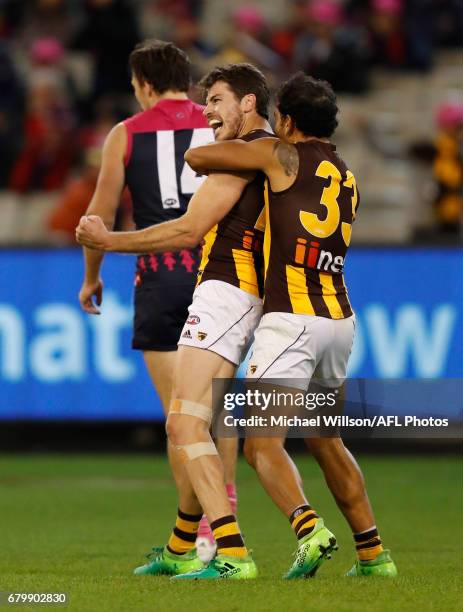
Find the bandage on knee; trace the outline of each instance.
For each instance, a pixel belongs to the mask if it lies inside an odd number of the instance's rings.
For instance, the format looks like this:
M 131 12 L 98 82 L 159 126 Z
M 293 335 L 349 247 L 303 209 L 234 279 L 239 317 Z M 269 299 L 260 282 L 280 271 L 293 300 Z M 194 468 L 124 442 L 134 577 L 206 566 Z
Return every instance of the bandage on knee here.
M 218 455 L 218 452 L 215 446 L 212 442 L 200 442 L 184 445 L 174 447 L 179 452 L 181 459 L 184 463 L 195 459 L 202 456 L 213 455 Z
M 187 400 L 177 399 L 171 401 L 169 414 L 182 414 L 196 417 L 206 422 L 210 425 L 212 421 L 212 411 L 210 407 Z

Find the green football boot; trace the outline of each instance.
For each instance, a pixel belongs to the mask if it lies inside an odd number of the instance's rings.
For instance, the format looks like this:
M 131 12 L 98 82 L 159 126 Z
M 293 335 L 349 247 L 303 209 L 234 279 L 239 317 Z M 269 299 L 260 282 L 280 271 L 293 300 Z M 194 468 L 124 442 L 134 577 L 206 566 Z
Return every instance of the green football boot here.
M 294 562 L 288 571 L 283 577 L 285 579 L 306 578 L 313 577 L 319 568 L 326 559 L 330 559 L 333 552 L 339 549 L 334 534 L 329 531 L 324 525 L 323 519 L 318 518 L 313 531 L 299 541 L 295 556 Z
M 150 553 L 146 556 L 149 562 L 134 569 L 134 575 L 168 575 L 172 576 L 198 570 L 204 567 L 204 565 L 197 555 L 195 547 L 190 551 L 182 555 L 177 555 L 169 552 L 166 547 L 154 547 Z
M 183 580 L 208 580 L 219 579 L 240 580 L 253 579 L 257 577 L 257 568 L 251 556 L 241 557 L 218 555 L 213 559 L 202 569 L 176 575 L 171 579 L 172 581 Z
M 346 576 L 350 577 L 365 576 L 397 577 L 397 568 L 390 555 L 390 550 L 383 550 L 374 560 L 368 561 L 363 561 L 357 560 L 351 569 L 347 572 Z

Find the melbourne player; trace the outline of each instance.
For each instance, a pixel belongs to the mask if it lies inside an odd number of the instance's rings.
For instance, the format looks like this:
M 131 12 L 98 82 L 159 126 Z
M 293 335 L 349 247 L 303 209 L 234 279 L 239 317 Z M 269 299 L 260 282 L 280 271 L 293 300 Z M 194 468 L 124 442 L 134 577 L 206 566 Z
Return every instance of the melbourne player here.
M 189 200 L 202 181 L 184 161 L 183 156 L 188 147 L 212 141 L 213 132 L 203 114 L 203 107 L 189 100 L 186 93 L 190 86 L 190 63 L 186 54 L 171 43 L 159 41 L 148 41 L 137 46 L 130 56 L 132 81 L 136 98 L 143 111 L 114 127 L 105 141 L 102 165 L 96 189 L 87 213 L 100 215 L 108 227 L 112 227 L 123 187 L 127 185 L 132 196 L 134 220 L 137 228 L 144 228 L 156 223 L 176 219 L 185 213 Z M 135 306 L 133 348 L 142 351 L 149 374 L 167 415 L 171 395 L 173 370 L 178 340 L 188 314 L 188 307 L 191 303 L 201 254 L 199 246 L 184 247 L 174 254 L 167 245 L 158 254 L 150 253 L 137 258 L 135 282 Z M 85 277 L 78 297 L 83 309 L 90 314 L 98 314 L 103 294 L 103 285 L 100 275 L 103 254 L 85 249 Z M 221 439 L 218 444 L 225 468 L 225 479 L 233 508 L 236 512 L 236 494 L 234 482 L 237 446 L 233 439 Z M 185 471 L 170 444 L 167 451 L 178 487 Z M 213 540 L 207 521 L 202 520 L 202 534 Z M 204 542 L 199 541 L 200 550 Z
M 262 246 L 263 234 L 258 227 L 264 206 L 263 193 L 264 176 L 261 172 L 244 175 L 212 174 L 193 196 L 186 214 L 179 219 L 134 232 L 108 233 L 99 217 L 83 217 L 77 232 L 79 242 L 96 249 L 126 252 L 158 251 L 167 248 L 174 250 L 195 244 L 205 235 L 205 242 L 197 286 L 187 321 L 180 337 L 172 401 L 167 424 L 168 438 L 182 455 L 195 494 L 188 500 L 185 487 L 174 533 L 167 547 L 156 549 L 143 571 L 155 574 L 166 573 L 190 576 L 188 565 L 197 528 L 197 516 L 203 508 L 210 522 L 217 545 L 217 556 L 205 569 L 206 577 L 239 579 L 256 577 L 256 567 L 245 546 L 225 489 L 222 465 L 209 432 L 212 409 L 211 382 L 213 378 L 231 378 L 246 352 L 262 313 Z M 250 64 L 234 64 L 213 70 L 202 82 L 207 92 L 207 105 L 204 112 L 219 141 L 239 137 L 249 142 L 270 136 L 271 132 L 267 119 L 269 92 L 263 75 Z
M 323 387 L 334 388 L 343 384 L 354 336 L 355 318 L 348 297 L 343 275 L 344 260 L 350 243 L 352 227 L 359 201 L 355 177 L 338 155 L 329 140 L 337 125 L 337 106 L 334 94 L 329 84 L 298 73 L 280 88 L 275 116 L 277 135 L 282 139 L 266 138 L 247 143 L 239 140 L 189 149 L 185 159 L 198 171 L 229 169 L 237 171 L 261 170 L 267 175 L 266 192 L 266 220 L 264 250 L 266 272 L 264 314 L 256 332 L 254 348 L 247 375 L 253 380 L 278 379 L 302 379 L 305 390 L 313 376 Z M 299 540 L 295 560 L 285 577 L 313 576 L 322 562 L 337 548 L 336 540 L 307 500 L 280 438 L 261 439 L 251 438 L 246 441 L 245 453 L 267 491 L 288 518 Z M 353 530 L 358 559 L 348 576 L 370 575 L 393 576 L 398 572 L 388 552 L 383 549 L 359 467 L 339 438 L 320 438 L 307 441 L 324 472 L 330 489 Z

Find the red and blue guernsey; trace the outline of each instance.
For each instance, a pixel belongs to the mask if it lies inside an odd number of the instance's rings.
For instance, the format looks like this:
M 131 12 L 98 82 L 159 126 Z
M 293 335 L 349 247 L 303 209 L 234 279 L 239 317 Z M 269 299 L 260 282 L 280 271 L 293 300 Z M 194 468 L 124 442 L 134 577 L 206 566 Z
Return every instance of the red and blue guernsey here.
M 151 109 L 139 113 L 124 121 L 128 137 L 125 161 L 125 179 L 132 198 L 134 221 L 138 230 L 152 225 L 177 218 L 184 214 L 191 197 L 204 179 L 196 174 L 184 160 L 184 154 L 188 148 L 208 143 L 214 139 L 213 132 L 203 115 L 203 107 L 187 99 L 162 99 Z M 165 253 L 158 255 L 147 255 L 139 256 L 137 264 L 137 284 L 147 275 L 158 282 L 182 282 L 179 276 L 195 277 L 200 258 L 198 249 L 185 250 L 178 253 Z

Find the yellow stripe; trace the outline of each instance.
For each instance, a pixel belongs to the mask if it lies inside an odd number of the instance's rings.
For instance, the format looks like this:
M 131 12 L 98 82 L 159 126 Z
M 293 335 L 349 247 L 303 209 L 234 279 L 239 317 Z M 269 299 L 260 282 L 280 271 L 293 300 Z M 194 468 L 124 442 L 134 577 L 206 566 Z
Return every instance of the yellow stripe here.
M 190 550 L 194 547 L 194 543 L 188 542 L 179 538 L 179 537 L 172 533 L 168 542 L 168 546 L 174 551 L 180 553 L 188 552 Z
M 357 552 L 359 560 L 364 561 L 370 561 L 375 559 L 383 550 L 382 544 L 378 544 L 377 546 L 370 548 L 362 549 L 358 549 Z
M 198 529 L 199 521 L 197 522 L 188 521 L 177 517 L 176 523 L 176 527 L 181 530 L 188 533 L 196 533 L 197 529 Z
M 318 518 L 314 515 L 316 514 L 314 510 L 308 510 L 302 514 L 297 517 L 296 518 L 293 522 L 292 525 L 293 529 L 295 529 L 303 522 L 307 521 L 309 518 L 311 516 L 315 523 L 316 518 Z
M 295 314 L 299 314 L 316 315 L 308 293 L 304 268 L 286 265 L 286 273 L 288 292 L 291 301 L 292 309 Z
M 199 268 L 197 284 L 201 282 L 202 275 L 208 263 L 211 250 L 214 243 L 217 237 L 217 233 L 218 223 L 212 228 L 211 228 L 204 238 L 205 242 L 203 246 L 202 257 L 201 262 Z
M 231 535 L 240 535 L 240 531 L 238 526 L 236 522 L 232 522 L 225 525 L 219 527 L 213 530 L 213 535 L 216 540 L 223 537 Z
M 269 262 L 271 243 L 270 221 L 269 206 L 269 182 L 266 178 L 264 186 L 265 218 L 265 227 L 263 248 L 264 262 L 264 278 L 266 278 Z
M 233 258 L 235 264 L 236 274 L 240 284 L 240 289 L 241 289 L 259 298 L 258 284 L 254 260 L 252 252 L 238 249 L 232 249 Z
M 241 557 L 248 555 L 246 547 L 232 547 L 230 548 L 218 548 L 217 551 L 218 554 L 224 554 L 228 556 Z
M 333 283 L 333 279 L 331 274 L 321 273 L 320 271 L 320 282 L 322 286 L 323 299 L 328 309 L 330 314 L 333 319 L 341 319 L 345 317 L 343 313 L 337 297 L 337 293 Z

